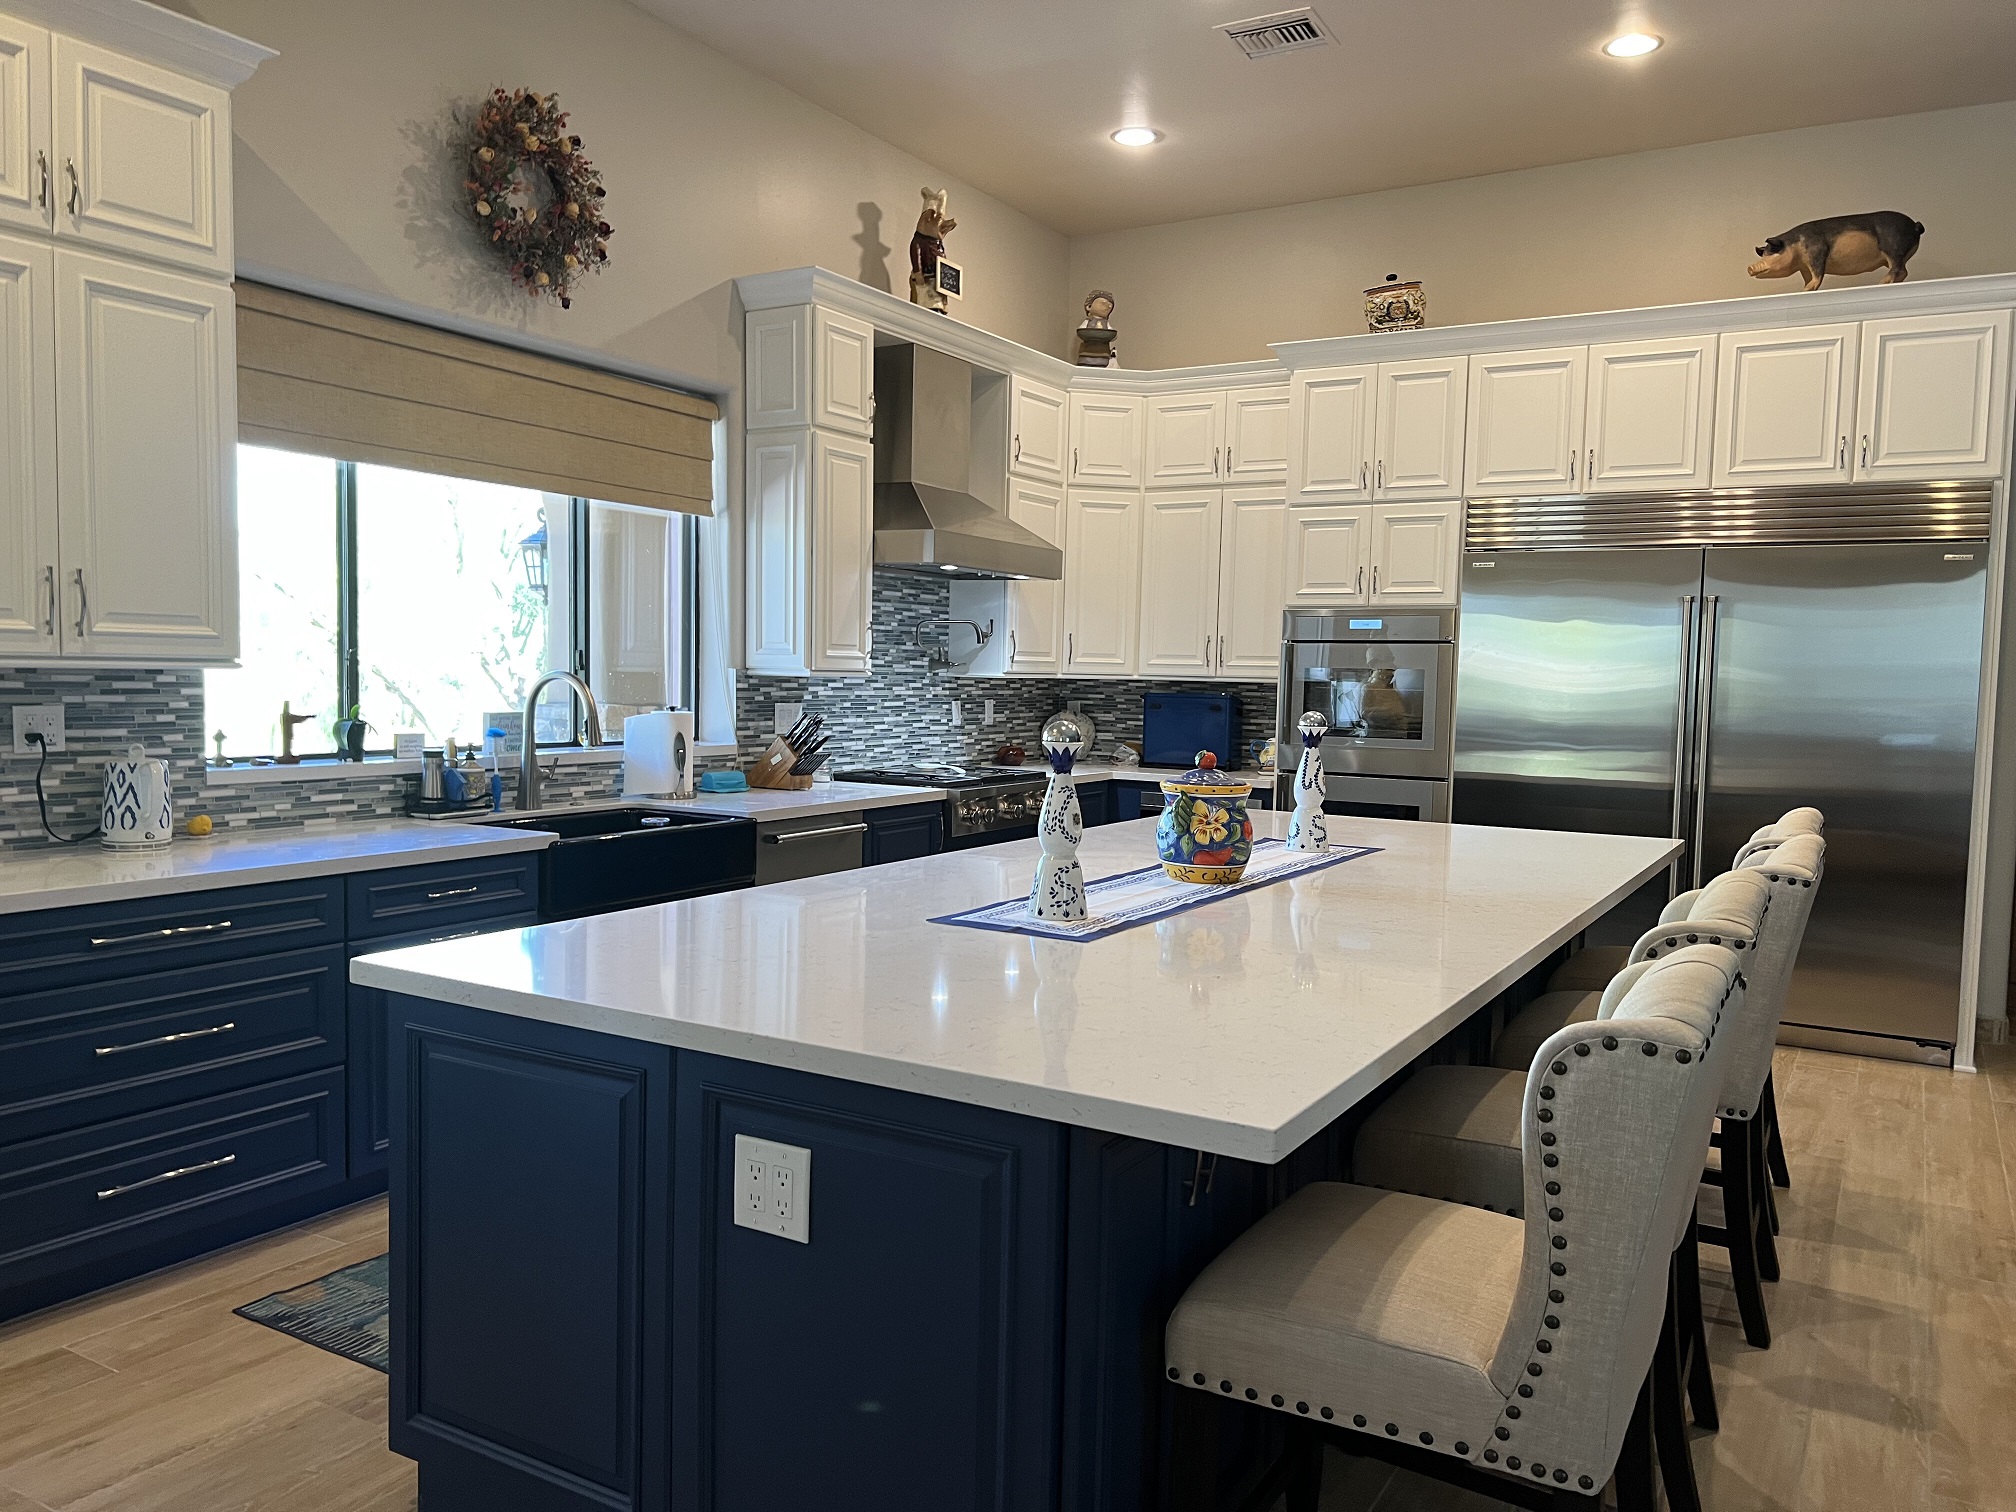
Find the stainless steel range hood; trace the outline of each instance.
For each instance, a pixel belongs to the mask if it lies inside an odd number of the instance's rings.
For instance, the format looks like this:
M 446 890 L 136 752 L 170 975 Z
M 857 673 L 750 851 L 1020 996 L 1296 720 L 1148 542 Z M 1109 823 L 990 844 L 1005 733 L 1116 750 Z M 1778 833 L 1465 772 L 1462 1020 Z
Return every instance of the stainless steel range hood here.
M 1062 551 L 969 492 L 972 370 L 964 361 L 923 347 L 899 344 L 876 351 L 874 561 L 877 566 L 959 578 L 1062 578 Z

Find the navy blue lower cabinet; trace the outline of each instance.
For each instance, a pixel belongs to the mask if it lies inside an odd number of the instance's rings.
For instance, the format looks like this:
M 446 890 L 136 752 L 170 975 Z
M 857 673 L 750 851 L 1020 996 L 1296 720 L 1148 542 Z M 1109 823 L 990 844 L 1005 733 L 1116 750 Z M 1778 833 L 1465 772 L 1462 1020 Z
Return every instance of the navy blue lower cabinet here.
M 396 996 L 391 997 L 393 1109 L 390 1444 L 421 1465 L 421 1493 L 429 1512 L 571 1512 L 668 1507 L 666 1409 L 672 1052 L 657 1046 Z
M 941 803 L 931 802 L 864 810 L 861 817 L 868 826 L 863 849 L 863 866 L 875 866 L 935 854 L 944 849 L 944 809 Z
M 718 1512 L 771 1512 L 788 1507 L 873 1508 L 880 1512 L 1032 1512 L 1053 1507 L 1058 1423 L 1057 1370 L 1064 1130 L 1052 1124 L 972 1106 L 685 1052 L 679 1056 L 675 1263 L 674 1505 Z M 735 1137 L 740 1134 L 810 1149 L 809 1244 L 734 1225 Z
M 1077 791 L 1085 827 L 1101 826 L 1114 822 L 1116 817 L 1115 796 L 1115 784 L 1110 781 L 1079 784 Z

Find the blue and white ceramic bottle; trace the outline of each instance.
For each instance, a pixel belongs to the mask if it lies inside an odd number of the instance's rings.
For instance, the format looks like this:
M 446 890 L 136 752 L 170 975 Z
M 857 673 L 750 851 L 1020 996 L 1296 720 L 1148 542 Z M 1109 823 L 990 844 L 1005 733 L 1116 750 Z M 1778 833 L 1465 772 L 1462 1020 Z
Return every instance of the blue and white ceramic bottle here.
M 1072 769 L 1084 743 L 1081 727 L 1067 714 L 1058 714 L 1045 725 L 1041 745 L 1052 769 L 1037 825 L 1041 853 L 1028 904 L 1032 917 L 1054 921 L 1081 921 L 1088 913 L 1083 873 L 1077 854 L 1084 827 Z
M 1307 852 L 1324 850 L 1327 844 L 1327 832 L 1322 805 L 1325 797 L 1326 777 L 1320 754 L 1321 742 L 1328 729 L 1328 719 L 1321 713 L 1313 710 L 1303 714 L 1297 724 L 1303 747 L 1294 778 L 1293 807 L 1286 844 L 1290 850 Z

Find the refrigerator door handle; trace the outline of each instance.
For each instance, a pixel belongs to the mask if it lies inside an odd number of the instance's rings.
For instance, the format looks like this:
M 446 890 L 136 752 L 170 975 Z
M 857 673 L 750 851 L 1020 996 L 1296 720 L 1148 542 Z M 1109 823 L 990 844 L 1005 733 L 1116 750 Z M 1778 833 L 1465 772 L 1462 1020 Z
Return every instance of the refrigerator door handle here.
M 1705 831 L 1706 796 L 1719 635 L 1719 595 L 1707 594 L 1702 601 L 1699 662 L 1700 670 L 1697 682 L 1696 731 L 1692 785 L 1695 789 L 1691 841 L 1691 886 L 1700 887 L 1703 881 L 1702 851 Z
M 1694 634 L 1697 618 L 1698 595 L 1688 594 L 1679 598 L 1682 630 L 1674 739 L 1674 757 L 1671 838 L 1683 840 L 1687 838 L 1687 807 L 1689 792 L 1689 715 L 1695 668 Z M 1670 867 L 1670 892 L 1676 896 L 1682 891 L 1681 880 L 1686 858 L 1684 851 Z

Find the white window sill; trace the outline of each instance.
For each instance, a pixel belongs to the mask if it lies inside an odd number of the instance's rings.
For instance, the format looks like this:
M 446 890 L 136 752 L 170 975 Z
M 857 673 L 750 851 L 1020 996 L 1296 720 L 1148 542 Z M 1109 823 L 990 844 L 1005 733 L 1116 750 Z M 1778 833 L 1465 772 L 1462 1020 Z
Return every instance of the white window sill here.
M 389 757 L 367 757 L 363 762 L 341 761 L 331 758 L 313 758 L 289 765 L 237 765 L 227 768 L 206 766 L 205 786 L 218 787 L 279 783 L 306 783 L 347 780 L 369 780 L 419 774 L 423 764 L 417 760 L 400 760 Z M 584 749 L 578 747 L 540 753 L 541 766 L 605 766 L 620 763 L 624 754 L 620 745 Z M 696 758 L 735 757 L 738 748 L 732 744 L 695 744 Z M 515 759 L 499 762 L 499 770 L 514 782 L 518 763 Z

